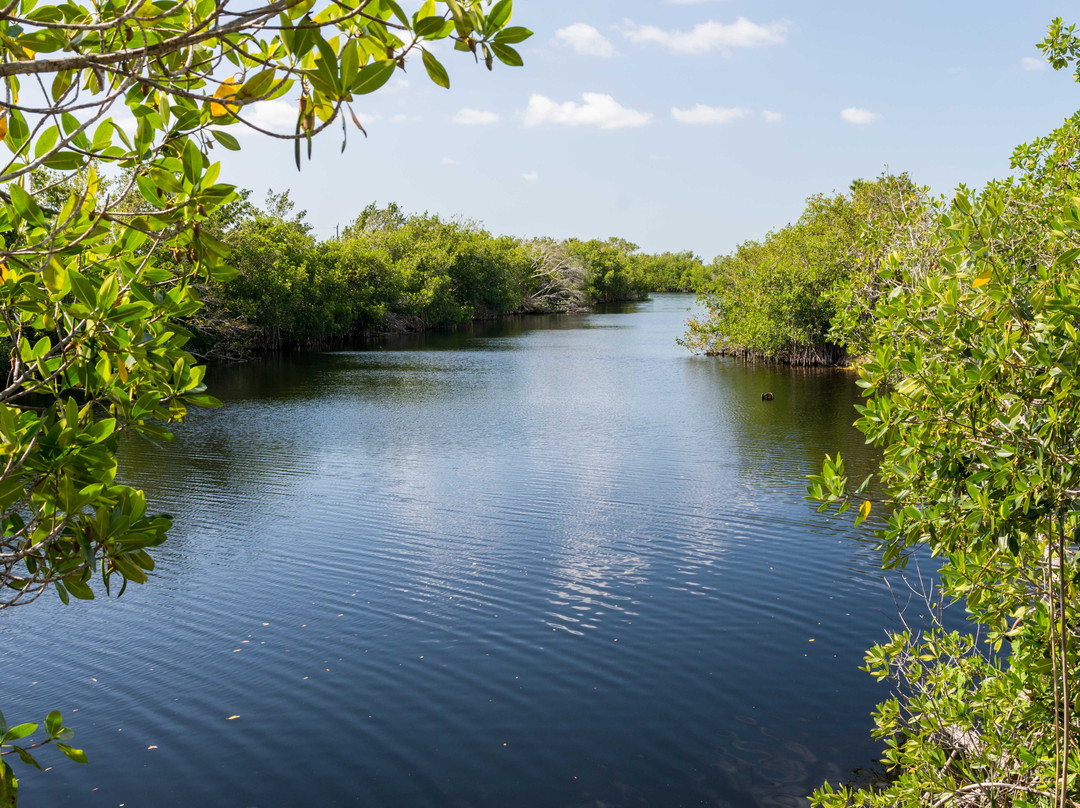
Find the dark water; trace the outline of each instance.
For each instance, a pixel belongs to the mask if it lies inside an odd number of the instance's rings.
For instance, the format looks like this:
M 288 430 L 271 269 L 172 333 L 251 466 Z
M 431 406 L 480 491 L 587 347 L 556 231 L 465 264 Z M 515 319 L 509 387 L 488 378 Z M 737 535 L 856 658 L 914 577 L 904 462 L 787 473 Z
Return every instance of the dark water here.
M 895 608 L 865 537 L 803 501 L 805 477 L 838 448 L 866 472 L 873 459 L 850 424 L 858 391 L 849 373 L 749 367 L 687 354 L 674 346 L 692 297 L 669 295 L 606 313 L 501 324 L 467 333 L 416 338 L 371 349 L 308 354 L 212 371 L 211 384 L 226 408 L 195 413 L 167 449 L 133 442 L 125 449 L 126 477 L 141 482 L 154 506 L 177 516 L 155 580 L 116 599 L 62 606 L 55 599 L 0 615 L 0 703 L 10 719 L 29 721 L 59 706 L 93 761 L 85 768 L 46 753 L 51 771 L 22 773 L 25 806 L 798 806 L 823 778 L 843 778 L 873 758 L 869 711 L 884 693 L 858 668 L 863 650 L 895 622 Z

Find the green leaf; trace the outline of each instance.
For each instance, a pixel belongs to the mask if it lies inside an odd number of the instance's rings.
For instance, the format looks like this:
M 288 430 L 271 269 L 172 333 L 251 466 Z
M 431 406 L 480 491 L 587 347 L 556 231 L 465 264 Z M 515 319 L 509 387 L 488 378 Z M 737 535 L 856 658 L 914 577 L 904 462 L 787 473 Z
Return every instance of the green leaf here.
M 0 739 L 0 742 L 6 743 L 7 742 L 21 739 L 34 733 L 38 728 L 38 724 L 34 723 L 24 723 L 10 728 Z
M 54 299 L 65 295 L 70 287 L 70 279 L 68 274 L 57 260 L 54 257 L 42 270 L 42 279 L 47 289 L 51 294 Z
M 23 115 L 17 111 L 12 111 L 7 118 L 7 132 L 4 138 L 5 143 L 13 153 L 18 153 L 29 137 L 30 130 Z
M 24 764 L 31 765 L 41 771 L 43 770 L 36 760 L 31 754 L 21 747 L 12 745 L 13 747 Z
M 64 743 L 57 742 L 56 745 L 65 756 L 76 762 L 85 764 L 89 762 L 86 755 L 83 750 L 74 748 Z
M 332 47 L 317 31 L 314 35 L 316 44 L 319 51 L 319 58 L 316 63 L 316 72 L 331 89 L 334 96 L 340 95 L 341 88 L 338 75 L 339 66 L 337 54 Z
M 70 136 L 75 146 L 82 149 L 86 149 L 90 146 L 89 141 L 84 131 L 79 131 L 83 124 L 73 115 L 67 112 L 61 114 L 61 122 L 66 135 Z
M 65 587 L 71 595 L 79 599 L 86 600 L 90 600 L 94 599 L 94 594 L 91 588 L 85 583 L 74 578 L 68 578 L 63 581 Z
M 509 66 L 523 66 L 523 60 L 517 51 L 507 45 L 492 41 L 491 47 L 496 56 L 500 61 Z
M 382 0 L 383 3 L 390 8 L 392 12 L 402 26 L 409 27 L 409 19 L 399 5 L 395 0 Z
M 184 395 L 184 403 L 204 408 L 216 408 L 222 406 L 222 402 L 212 396 L 204 394 Z
M 397 66 L 395 60 L 378 60 L 361 67 L 351 89 L 352 93 L 360 95 L 371 93 L 383 86 L 393 74 Z
M 147 582 L 147 577 L 143 571 L 136 565 L 132 563 L 127 559 L 121 556 L 114 556 L 111 560 L 115 567 L 125 579 L 141 584 Z
M 438 14 L 434 0 L 424 0 L 424 1 L 420 8 L 414 16 L 414 24 L 421 19 Z
M 228 133 L 220 130 L 211 130 L 211 134 L 222 146 L 231 151 L 240 151 L 241 148 L 239 143 L 235 137 Z
M 341 82 L 344 87 L 351 87 L 355 81 L 358 73 L 360 64 L 358 47 L 355 40 L 350 40 L 343 48 L 340 55 L 340 62 Z
M 0 808 L 13 808 L 17 805 L 18 793 L 18 783 L 13 770 L 5 761 L 0 760 Z
M 138 175 L 136 178 L 136 184 L 143 198 L 152 205 L 159 209 L 165 207 L 167 203 L 164 199 L 160 189 L 147 175 Z
M 502 29 L 512 14 L 512 0 L 499 0 L 487 15 L 487 25 L 489 32 Z
M 442 64 L 426 49 L 422 49 L 422 57 L 424 66 L 431 80 L 438 85 L 449 90 L 450 84 L 448 75 Z
M 51 737 L 55 737 L 62 727 L 62 716 L 59 711 L 53 710 L 47 716 L 45 722 L 47 734 Z
M 260 99 L 270 90 L 274 83 L 276 72 L 276 68 L 267 68 L 246 81 L 241 87 L 237 93 L 236 98 L 243 100 L 247 100 Z
M 55 125 L 46 129 L 37 140 L 34 151 L 35 158 L 40 158 L 45 154 L 57 143 L 59 136 L 59 130 Z
M 9 184 L 9 192 L 12 205 L 20 218 L 36 226 L 45 227 L 46 221 L 43 212 L 34 199 L 20 186 L 16 184 Z
M 182 159 L 184 178 L 193 185 L 196 184 L 202 172 L 202 167 L 203 157 L 194 140 L 195 139 L 188 139 L 184 146 Z
M 79 153 L 71 151 L 59 151 L 49 156 L 43 161 L 43 165 L 49 168 L 59 171 L 71 171 L 80 168 L 85 162 L 87 158 L 83 155 Z
M 51 93 L 54 101 L 58 101 L 72 85 L 73 77 L 73 71 L 67 70 L 57 72 L 52 84 Z
M 521 27 L 508 27 L 498 32 L 494 37 L 494 43 L 505 44 L 516 44 L 524 41 L 532 36 L 533 32 L 527 28 Z
M 446 24 L 446 20 L 440 16 L 430 16 L 422 19 L 417 22 L 414 28 L 415 34 L 419 37 L 427 37 L 436 36 L 441 33 Z
M 465 37 L 469 36 L 472 32 L 472 26 L 466 21 L 466 17 L 461 6 L 457 0 L 445 0 L 450 10 L 457 31 L 460 36 Z

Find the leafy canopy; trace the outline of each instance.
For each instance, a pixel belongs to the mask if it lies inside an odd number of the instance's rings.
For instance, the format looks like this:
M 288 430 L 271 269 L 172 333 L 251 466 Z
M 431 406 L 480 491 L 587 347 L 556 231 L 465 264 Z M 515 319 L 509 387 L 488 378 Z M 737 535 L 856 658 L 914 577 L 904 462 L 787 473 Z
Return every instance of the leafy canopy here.
M 892 679 L 898 691 L 875 712 L 876 735 L 886 740 L 885 762 L 895 777 L 881 790 L 825 786 L 812 799 L 820 806 L 1070 806 L 1080 800 L 1080 731 L 1076 683 L 1080 668 L 1080 443 L 1080 116 L 1078 112 L 1050 135 L 1016 149 L 1011 165 L 1017 174 L 975 193 L 961 186 L 952 201 L 911 210 L 895 250 L 882 256 L 867 335 L 868 355 L 859 368 L 860 383 L 868 392 L 857 426 L 884 451 L 880 469 L 888 524 L 878 532 L 886 565 L 903 565 L 911 552 L 921 547 L 942 558 L 941 589 L 947 598 L 964 601 L 970 617 L 986 634 L 988 644 L 941 629 L 899 632 L 867 654 L 867 668 L 879 679 Z M 859 504 L 857 522 L 866 518 L 873 507 L 865 486 L 851 487 L 839 457 L 811 479 L 810 494 L 826 507 Z M 1080 45 L 1072 30 L 1055 19 L 1041 47 L 1059 69 L 1077 61 Z

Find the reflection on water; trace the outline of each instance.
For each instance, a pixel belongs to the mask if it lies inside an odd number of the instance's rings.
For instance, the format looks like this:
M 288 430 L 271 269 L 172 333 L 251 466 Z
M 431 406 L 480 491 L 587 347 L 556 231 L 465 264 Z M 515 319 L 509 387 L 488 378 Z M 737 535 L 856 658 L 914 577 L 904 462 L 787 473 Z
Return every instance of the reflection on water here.
M 870 471 L 874 458 L 850 425 L 858 392 L 850 373 L 757 367 L 687 355 L 674 346 L 692 298 L 666 294 L 648 302 L 577 316 L 510 320 L 437 335 L 409 335 L 343 351 L 286 356 L 211 371 L 209 382 L 226 407 L 194 414 L 169 447 L 133 442 L 125 447 L 124 473 L 177 521 L 153 582 L 116 600 L 72 605 L 45 603 L 0 618 L 1 682 L 9 718 L 63 706 L 94 764 L 25 775 L 28 804 L 126 805 L 395 806 L 801 805 L 810 788 L 872 760 L 869 711 L 881 694 L 858 669 L 863 651 L 895 617 L 866 538 L 803 501 L 805 478 L 828 452 L 842 451 L 856 473 Z

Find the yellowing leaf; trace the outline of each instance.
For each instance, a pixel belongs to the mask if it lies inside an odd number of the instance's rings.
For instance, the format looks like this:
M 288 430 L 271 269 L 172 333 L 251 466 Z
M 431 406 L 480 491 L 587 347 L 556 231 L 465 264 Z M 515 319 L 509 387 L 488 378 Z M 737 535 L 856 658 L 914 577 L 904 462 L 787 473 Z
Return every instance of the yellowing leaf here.
M 868 499 L 861 504 L 859 512 L 860 519 L 865 520 L 869 516 L 871 509 L 871 503 Z
M 222 82 L 213 97 L 217 99 L 228 101 L 236 97 L 240 87 L 240 85 L 235 76 Z M 226 115 L 238 107 L 234 104 L 211 102 L 210 109 L 212 117 L 220 117 Z
M 48 291 L 54 295 L 61 295 L 65 292 L 69 282 L 67 273 L 59 262 L 54 258 L 42 269 L 42 277 Z
M 987 269 L 974 280 L 973 285 L 976 288 L 987 284 L 991 279 L 991 270 Z
M 86 193 L 88 198 L 95 198 L 99 187 L 99 181 L 98 176 L 93 164 L 91 164 L 88 173 L 86 184 Z
M 7 115 L 2 115 L 4 116 L 0 116 L 0 142 L 2 142 L 6 137 L 8 130 L 8 120 Z

